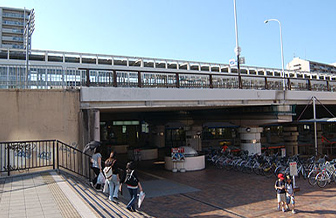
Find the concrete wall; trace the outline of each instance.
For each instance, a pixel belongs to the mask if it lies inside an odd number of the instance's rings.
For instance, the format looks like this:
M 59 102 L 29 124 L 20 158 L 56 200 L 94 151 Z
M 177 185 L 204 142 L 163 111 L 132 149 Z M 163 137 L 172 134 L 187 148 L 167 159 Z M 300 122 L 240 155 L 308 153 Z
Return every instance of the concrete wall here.
M 0 135 L 0 141 L 29 140 L 57 139 L 74 146 L 79 145 L 79 114 L 80 110 L 79 95 L 79 90 L 0 90 L 0 124 L 1 128 Z

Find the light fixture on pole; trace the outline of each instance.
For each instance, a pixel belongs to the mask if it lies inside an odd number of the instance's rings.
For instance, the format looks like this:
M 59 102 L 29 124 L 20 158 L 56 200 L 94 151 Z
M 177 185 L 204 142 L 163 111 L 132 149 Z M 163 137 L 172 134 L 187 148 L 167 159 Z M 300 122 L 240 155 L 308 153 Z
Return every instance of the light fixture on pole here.
M 281 51 L 282 67 L 283 83 L 283 91 L 285 91 L 286 87 L 285 75 L 284 68 L 284 60 L 283 47 L 282 34 L 282 30 L 280 21 L 277 19 L 267 19 L 269 20 L 265 20 L 264 23 L 266 24 L 270 21 L 274 21 L 278 22 L 280 30 L 280 41 Z M 284 94 L 284 99 L 285 97 L 285 92 Z
M 35 29 L 35 13 L 33 8 L 29 13 L 29 17 L 26 24 L 24 32 L 25 40 L 26 58 L 26 63 L 25 82 L 25 88 L 29 87 L 28 86 L 28 81 L 29 63 L 29 55 L 31 48 L 31 37 Z

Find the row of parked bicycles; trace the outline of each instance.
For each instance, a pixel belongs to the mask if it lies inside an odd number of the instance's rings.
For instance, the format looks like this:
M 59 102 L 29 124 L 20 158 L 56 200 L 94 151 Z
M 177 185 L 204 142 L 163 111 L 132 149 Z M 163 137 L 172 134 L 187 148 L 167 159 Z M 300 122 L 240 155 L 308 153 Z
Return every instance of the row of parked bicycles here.
M 334 159 L 330 161 L 327 161 L 322 159 L 315 164 L 313 169 L 309 172 L 308 176 L 308 180 L 309 184 L 313 186 L 316 185 L 320 187 L 324 187 L 332 182 L 336 182 L 336 168 L 335 170 L 336 159 Z
M 290 175 L 290 163 L 295 162 L 297 166 L 297 173 L 299 178 L 307 179 L 310 185 L 315 186 L 323 187 L 332 182 L 336 182 L 336 168 L 335 170 L 336 159 L 330 161 L 327 155 L 318 159 L 314 156 L 307 158 L 303 158 L 298 155 L 290 157 L 281 157 L 278 153 L 269 155 L 265 152 L 261 154 L 248 155 L 248 151 L 241 151 L 237 153 L 233 153 L 228 151 L 218 150 L 210 150 L 206 156 L 207 161 L 212 164 L 221 169 L 238 171 L 246 173 L 253 173 L 268 177 L 276 176 L 280 173 Z

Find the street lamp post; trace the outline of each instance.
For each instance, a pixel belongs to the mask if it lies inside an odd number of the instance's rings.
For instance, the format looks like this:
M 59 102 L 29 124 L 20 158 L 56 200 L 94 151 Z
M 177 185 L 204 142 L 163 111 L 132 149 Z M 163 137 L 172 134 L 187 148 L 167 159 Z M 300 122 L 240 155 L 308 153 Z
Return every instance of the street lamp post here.
M 282 34 L 282 30 L 280 21 L 277 19 L 267 19 L 269 20 L 265 20 L 264 23 L 266 24 L 270 21 L 274 21 L 278 22 L 280 30 L 280 42 L 281 50 L 282 66 L 283 82 L 283 91 L 285 91 L 286 87 L 285 75 L 284 68 L 284 60 L 283 47 Z M 284 99 L 285 97 L 285 92 L 284 94 Z
M 32 9 L 29 14 L 29 17 L 26 24 L 24 32 L 25 38 L 26 59 L 26 63 L 25 80 L 25 88 L 28 88 L 28 82 L 29 64 L 29 55 L 31 48 L 31 37 L 35 29 L 35 14 L 34 9 Z
M 237 57 L 237 66 L 238 82 L 238 88 L 240 89 L 242 88 L 242 84 L 240 72 L 240 54 L 241 50 L 238 43 L 238 30 L 237 19 L 236 4 L 236 0 L 234 0 L 234 9 L 235 25 L 235 30 L 236 42 L 236 46 L 235 50 Z

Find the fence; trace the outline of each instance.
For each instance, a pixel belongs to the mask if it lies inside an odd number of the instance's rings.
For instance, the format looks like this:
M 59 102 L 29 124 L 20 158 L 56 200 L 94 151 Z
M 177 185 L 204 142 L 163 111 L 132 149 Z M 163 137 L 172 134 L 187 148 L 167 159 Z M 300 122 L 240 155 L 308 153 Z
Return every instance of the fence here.
M 5 142 L 0 142 L 0 171 L 1 175 L 6 174 L 9 176 L 13 173 L 18 173 L 27 172 L 34 169 L 38 170 L 45 169 L 58 169 L 62 168 L 82 176 L 90 179 L 90 155 L 84 153 L 80 150 L 64 143 L 58 140 L 40 140 L 38 141 L 27 141 Z

